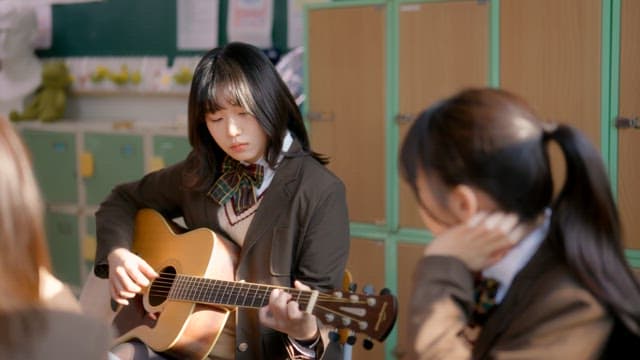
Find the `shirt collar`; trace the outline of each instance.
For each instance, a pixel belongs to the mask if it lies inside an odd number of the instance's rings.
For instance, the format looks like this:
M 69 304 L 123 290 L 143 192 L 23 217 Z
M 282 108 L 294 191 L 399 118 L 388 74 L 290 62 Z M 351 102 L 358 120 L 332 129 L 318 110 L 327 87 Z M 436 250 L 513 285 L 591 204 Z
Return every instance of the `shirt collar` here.
M 256 190 L 256 196 L 260 196 L 268 187 L 273 179 L 275 173 L 275 169 L 270 167 L 264 157 L 262 157 L 255 163 L 264 167 L 264 173 L 263 180 L 261 184 Z M 293 142 L 293 137 L 288 129 L 283 140 L 281 151 L 278 157 L 277 163 L 280 163 L 284 156 L 283 153 L 289 150 Z
M 496 296 L 496 303 L 500 303 L 504 298 L 510 287 L 512 282 L 515 277 L 535 254 L 548 232 L 550 222 L 551 210 L 546 208 L 543 222 L 528 235 L 521 240 L 501 259 L 496 263 L 482 272 L 484 277 L 490 277 L 496 279 L 500 284 Z

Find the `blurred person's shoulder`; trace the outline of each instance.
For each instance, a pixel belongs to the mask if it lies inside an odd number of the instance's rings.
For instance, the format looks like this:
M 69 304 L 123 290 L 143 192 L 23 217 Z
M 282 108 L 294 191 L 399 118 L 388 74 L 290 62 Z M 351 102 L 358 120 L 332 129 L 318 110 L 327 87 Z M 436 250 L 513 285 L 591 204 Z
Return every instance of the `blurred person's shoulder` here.
M 106 323 L 79 313 L 42 308 L 40 309 L 27 309 L 0 314 L 0 358 L 5 359 L 19 358 L 24 359 L 107 359 L 108 350 L 112 339 L 110 330 Z

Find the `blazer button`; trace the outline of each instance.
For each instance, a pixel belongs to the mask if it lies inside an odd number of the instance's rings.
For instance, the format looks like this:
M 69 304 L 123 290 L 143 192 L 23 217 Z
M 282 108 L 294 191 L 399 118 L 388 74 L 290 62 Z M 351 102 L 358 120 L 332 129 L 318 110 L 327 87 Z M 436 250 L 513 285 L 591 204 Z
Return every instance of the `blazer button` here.
M 241 352 L 245 352 L 248 348 L 248 344 L 245 342 L 243 342 L 238 345 L 238 350 Z

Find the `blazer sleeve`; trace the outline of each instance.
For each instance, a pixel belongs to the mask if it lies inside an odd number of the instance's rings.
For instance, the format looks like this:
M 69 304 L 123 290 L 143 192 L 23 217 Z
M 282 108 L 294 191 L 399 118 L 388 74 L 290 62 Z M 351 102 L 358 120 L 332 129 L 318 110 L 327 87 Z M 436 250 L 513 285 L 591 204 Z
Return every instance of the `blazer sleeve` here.
M 299 280 L 313 288 L 325 291 L 341 288 L 350 246 L 349 221 L 344 184 L 337 180 L 330 183 L 326 188 L 316 193 L 323 194 L 312 209 L 307 226 L 299 243 L 297 261 L 293 276 L 295 280 Z M 325 357 L 330 342 L 328 335 L 330 328 L 320 325 L 320 340 L 315 347 L 315 356 L 319 359 Z
M 293 276 L 295 280 L 298 280 L 314 288 L 326 291 L 341 287 L 343 277 L 349 253 L 350 244 L 349 223 L 344 185 L 338 181 L 334 181 L 318 192 L 322 195 L 312 207 L 308 217 L 307 224 L 298 243 L 297 258 Z
M 418 262 L 413 279 L 413 292 L 410 301 L 408 331 L 410 348 L 406 349 L 409 359 L 442 359 L 446 358 L 467 359 L 471 357 L 471 346 L 462 333 L 466 326 L 473 304 L 473 280 L 470 272 L 462 262 L 452 257 L 438 256 L 428 256 L 423 258 Z
M 96 214 L 96 221 L 97 243 L 94 273 L 99 277 L 106 278 L 108 274 L 107 256 L 113 249 L 121 247 L 131 248 L 135 216 L 138 210 L 144 208 L 153 208 L 170 219 L 179 215 L 183 194 L 182 178 L 184 163 L 179 163 L 172 166 L 149 174 L 137 181 L 125 183 L 116 186 L 101 204 Z

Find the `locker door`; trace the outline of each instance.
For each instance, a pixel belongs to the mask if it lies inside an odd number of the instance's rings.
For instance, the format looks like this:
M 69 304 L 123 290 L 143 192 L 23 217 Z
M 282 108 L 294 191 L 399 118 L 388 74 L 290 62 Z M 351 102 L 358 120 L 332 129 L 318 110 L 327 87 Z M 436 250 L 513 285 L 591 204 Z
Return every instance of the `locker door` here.
M 142 137 L 138 135 L 104 134 L 93 133 L 85 133 L 85 151 L 91 153 L 94 159 L 94 170 L 92 175 L 85 178 L 86 198 L 88 205 L 97 205 L 104 200 L 114 186 L 120 183 L 137 179 L 141 177 L 144 173 L 144 165 L 143 144 Z
M 53 274 L 62 281 L 74 286 L 80 286 L 82 281 L 81 260 L 79 239 L 78 232 L 78 220 L 75 215 L 48 211 L 45 216 L 45 223 L 49 249 L 52 261 Z
M 489 15 L 489 3 L 470 0 L 466 1 L 449 1 L 400 5 L 399 32 L 399 63 L 400 69 L 399 92 L 399 121 L 400 145 L 405 136 L 412 119 L 428 106 L 438 100 L 466 87 L 484 86 L 488 83 Z M 423 224 L 417 211 L 417 204 L 411 189 L 400 179 L 400 226 L 405 227 L 423 228 Z
M 601 0 L 501 0 L 500 5 L 500 79 L 501 87 L 514 92 L 525 98 L 538 112 L 539 116 L 544 119 L 570 124 L 582 130 L 594 144 L 600 145 L 601 75 Z
M 67 203 L 72 204 L 77 202 L 78 198 L 78 194 L 76 162 L 76 143 L 75 134 L 26 129 L 22 133 L 23 140 L 31 153 L 35 176 L 41 189 L 45 202 L 50 203 Z
M 310 122 L 311 144 L 313 149 L 331 157 L 330 169 L 345 182 L 351 221 L 379 224 L 386 224 L 385 205 L 385 18 L 386 7 L 379 5 L 309 10 L 308 17 L 309 92 L 307 117 Z
M 638 185 L 640 178 L 640 168 L 638 164 L 638 154 L 640 154 L 640 130 L 632 128 L 618 129 L 618 198 L 626 247 L 640 251 L 640 224 L 637 220 L 640 213 L 640 189 Z M 637 63 L 640 55 L 640 2 L 633 0 L 623 0 L 621 4 L 620 74 L 619 101 L 619 115 L 631 119 L 640 117 L 640 68 Z
M 187 137 L 183 136 L 174 136 L 158 135 L 153 137 L 153 152 L 154 156 L 152 162 L 153 168 L 149 170 L 155 170 L 172 165 L 185 159 L 191 150 L 191 147 Z

